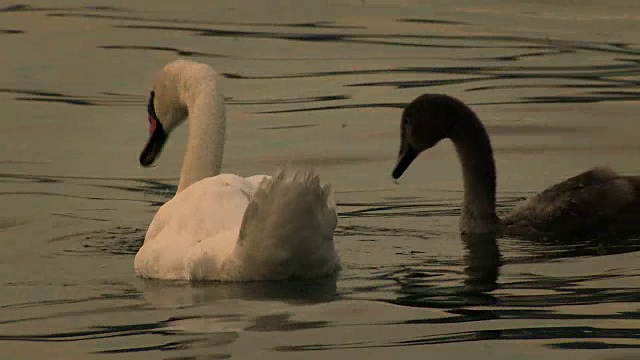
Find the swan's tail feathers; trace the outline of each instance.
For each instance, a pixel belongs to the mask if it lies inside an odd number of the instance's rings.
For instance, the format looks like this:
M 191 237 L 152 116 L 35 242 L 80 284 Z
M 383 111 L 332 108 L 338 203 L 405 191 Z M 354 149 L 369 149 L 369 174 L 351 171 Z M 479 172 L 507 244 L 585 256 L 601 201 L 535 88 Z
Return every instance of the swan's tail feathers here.
M 271 278 L 306 278 L 324 276 L 335 272 L 340 267 L 333 239 L 333 235 L 337 222 L 337 217 L 332 189 L 328 184 L 322 184 L 313 169 L 296 169 L 284 167 L 280 169 L 270 178 L 265 178 L 259 185 L 244 214 L 240 229 L 237 251 L 241 251 L 246 263 L 253 263 L 262 275 Z

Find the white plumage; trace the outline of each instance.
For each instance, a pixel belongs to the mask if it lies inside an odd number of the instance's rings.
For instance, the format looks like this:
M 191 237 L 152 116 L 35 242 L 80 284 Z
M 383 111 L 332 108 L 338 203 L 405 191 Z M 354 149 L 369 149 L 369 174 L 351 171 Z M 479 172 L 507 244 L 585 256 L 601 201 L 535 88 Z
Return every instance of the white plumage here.
M 155 80 L 154 96 L 150 101 L 150 120 L 159 122 L 151 127 L 153 131 L 166 131 L 166 135 L 189 115 L 189 141 L 177 194 L 159 209 L 148 229 L 143 246 L 136 255 L 134 267 L 138 275 L 146 278 L 233 281 L 274 280 L 292 278 L 314 278 L 334 274 L 340 266 L 333 239 L 337 218 L 332 192 L 330 185 L 322 185 L 314 171 L 309 169 L 281 168 L 273 176 L 259 175 L 246 178 L 231 174 L 217 174 L 222 158 L 222 146 L 224 142 L 224 105 L 218 75 L 209 66 L 186 61 L 177 61 L 166 66 Z M 141 158 L 151 162 L 159 155 L 162 145 L 148 144 Z M 157 139 L 167 138 L 157 135 Z

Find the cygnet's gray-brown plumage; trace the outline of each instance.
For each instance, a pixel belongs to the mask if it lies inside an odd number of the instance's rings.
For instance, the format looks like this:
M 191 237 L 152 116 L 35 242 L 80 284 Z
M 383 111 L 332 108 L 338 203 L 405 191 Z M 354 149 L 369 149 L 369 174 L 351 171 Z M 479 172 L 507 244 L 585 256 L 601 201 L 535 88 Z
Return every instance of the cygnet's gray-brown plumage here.
M 451 96 L 440 94 L 425 94 L 415 99 L 404 109 L 401 122 L 401 143 L 397 163 L 391 176 L 397 180 L 421 152 L 434 146 L 442 139 L 450 139 L 453 143 L 462 166 L 464 186 L 464 199 L 461 211 L 460 230 L 464 233 L 478 233 L 499 232 L 507 235 L 524 236 L 553 235 L 578 235 L 596 231 L 611 231 L 640 232 L 640 176 L 621 176 L 609 168 L 599 167 L 588 170 L 551 187 L 523 202 L 502 220 L 496 216 L 496 171 L 491 143 L 487 131 L 475 113 L 461 101 Z

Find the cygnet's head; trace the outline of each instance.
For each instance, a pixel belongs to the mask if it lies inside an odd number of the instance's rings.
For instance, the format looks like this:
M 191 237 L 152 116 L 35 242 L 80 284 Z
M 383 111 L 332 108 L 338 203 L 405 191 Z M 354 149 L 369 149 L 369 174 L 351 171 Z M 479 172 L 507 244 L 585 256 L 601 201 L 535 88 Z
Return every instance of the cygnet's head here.
M 441 94 L 424 94 L 413 100 L 403 111 L 401 121 L 401 139 L 399 152 L 396 165 L 391 175 L 395 179 L 399 179 L 416 157 L 423 151 L 435 146 L 441 139 L 452 138 L 457 120 L 467 112 L 472 111 L 459 100 L 450 96 Z
M 167 139 L 172 130 L 185 121 L 188 115 L 188 109 L 187 104 L 198 89 L 198 82 L 210 80 L 208 76 L 214 71 L 208 65 L 184 60 L 177 60 L 168 64 L 156 74 L 150 94 L 147 107 L 149 126 L 149 137 L 147 143 L 142 152 L 139 159 L 141 165 L 147 167 L 153 164 L 160 154 Z

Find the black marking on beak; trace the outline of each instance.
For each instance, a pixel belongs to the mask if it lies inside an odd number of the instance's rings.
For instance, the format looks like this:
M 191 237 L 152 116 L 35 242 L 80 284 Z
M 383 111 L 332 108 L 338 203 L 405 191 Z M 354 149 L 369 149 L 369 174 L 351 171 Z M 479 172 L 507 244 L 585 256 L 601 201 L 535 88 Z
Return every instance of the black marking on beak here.
M 142 166 L 147 167 L 151 166 L 160 154 L 167 139 L 167 135 L 156 115 L 154 104 L 154 98 L 155 94 L 152 90 L 148 104 L 149 135 L 149 138 L 139 158 L 139 161 Z

